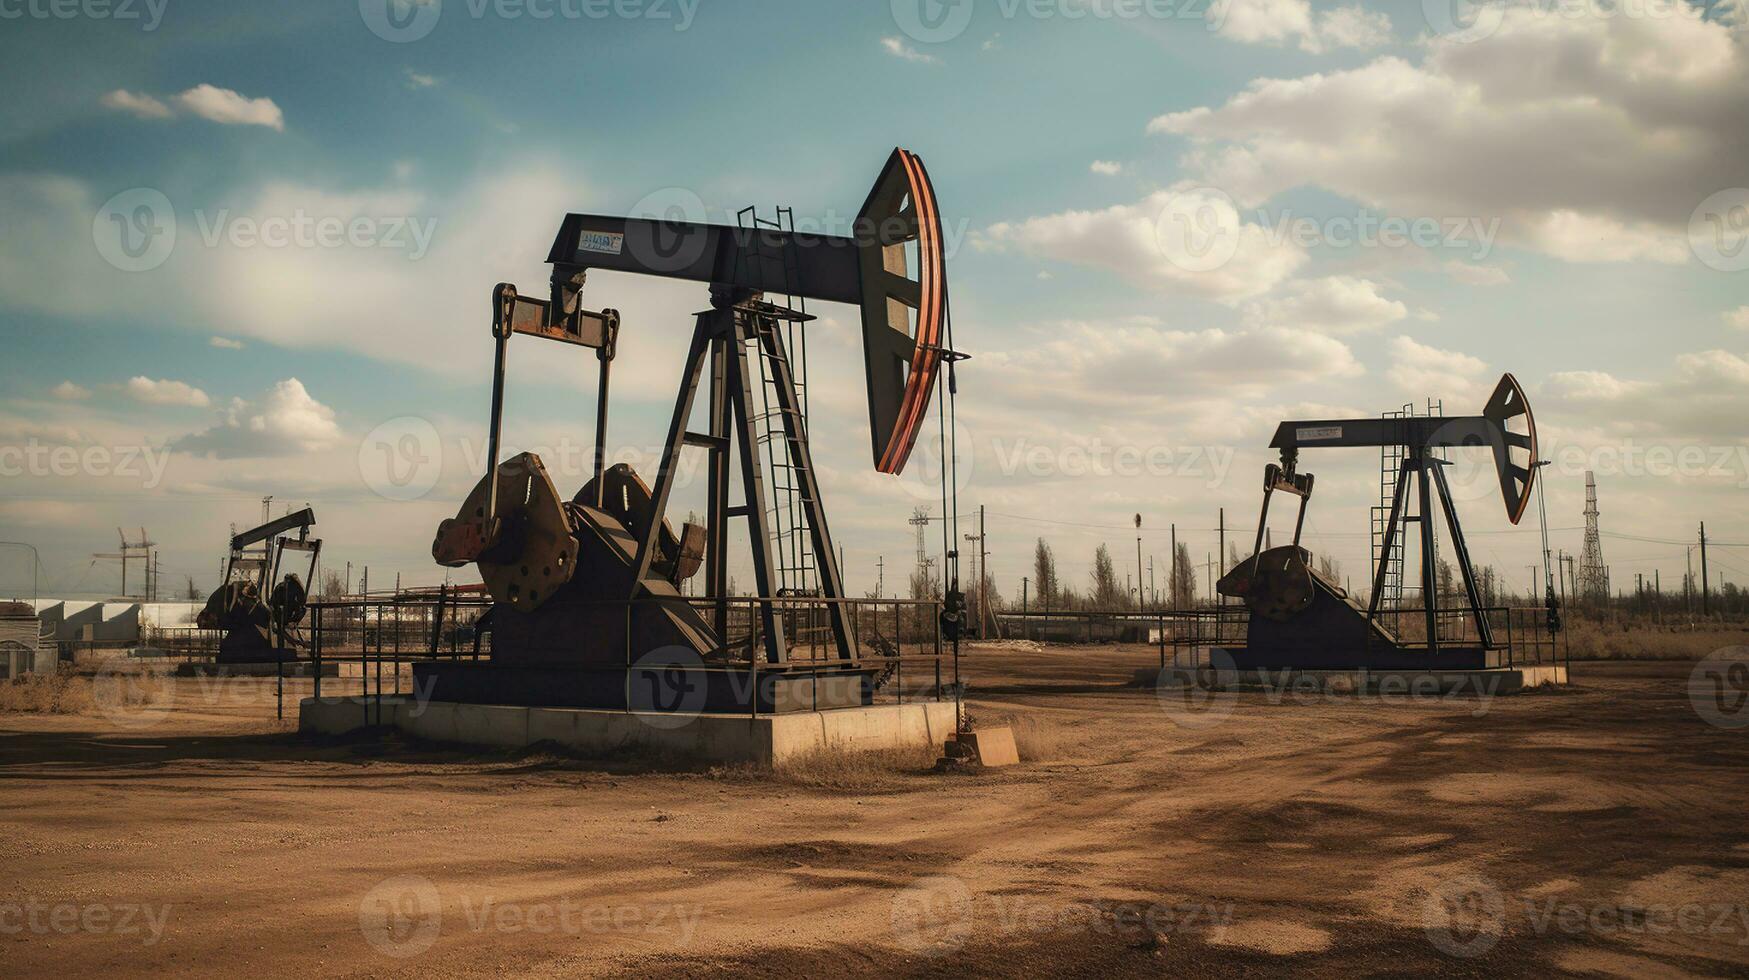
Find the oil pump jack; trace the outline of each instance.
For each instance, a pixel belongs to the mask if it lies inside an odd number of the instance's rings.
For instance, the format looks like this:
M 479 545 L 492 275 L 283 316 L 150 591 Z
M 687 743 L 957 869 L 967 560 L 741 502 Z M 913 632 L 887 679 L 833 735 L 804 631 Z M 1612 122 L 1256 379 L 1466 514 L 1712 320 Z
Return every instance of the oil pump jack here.
M 308 507 L 232 536 L 223 582 L 211 595 L 196 620 L 199 628 L 223 630 L 216 662 L 223 664 L 262 663 L 279 659 L 294 659 L 299 642 L 295 629 L 305 615 L 308 583 L 313 577 L 322 541 L 309 536 L 315 521 L 313 510 Z M 280 580 L 279 575 L 286 552 L 297 552 L 309 558 L 303 579 L 291 570 Z
M 1481 601 L 1470 557 L 1438 450 L 1460 447 L 1490 448 L 1508 520 L 1516 526 L 1528 507 L 1537 468 L 1535 419 L 1518 383 L 1510 373 L 1503 376 L 1480 415 L 1464 417 L 1399 417 L 1281 422 L 1270 445 L 1280 451 L 1280 463 L 1266 466 L 1263 502 L 1253 557 L 1243 560 L 1216 584 L 1220 594 L 1241 598 L 1249 611 L 1246 644 L 1223 649 L 1236 668 L 1403 668 L 1478 669 L 1501 666 L 1505 649 L 1497 640 Z M 1410 522 L 1419 524 L 1424 637 L 1410 641 L 1380 619 L 1380 600 L 1385 591 L 1386 559 L 1378 563 L 1369 601 L 1364 607 L 1315 569 L 1299 540 L 1315 478 L 1297 467 L 1301 448 L 1401 446 L 1404 452 L 1383 537 L 1382 556 L 1392 555 Z M 1466 616 L 1474 625 L 1461 639 L 1442 640 L 1434 529 L 1434 498 L 1445 521 L 1467 601 Z M 1262 549 L 1271 496 L 1278 491 L 1300 498 L 1292 545 Z M 1408 516 L 1408 494 L 1412 483 L 1418 496 L 1415 516 Z M 1558 628 L 1558 619 L 1550 606 L 1550 630 Z
M 553 270 L 547 299 L 526 298 L 510 283 L 494 288 L 491 311 L 495 347 L 487 471 L 454 518 L 441 522 L 432 557 L 448 568 L 476 564 L 494 604 L 484 621 L 492 634 L 492 663 L 429 663 L 415 668 L 440 701 L 621 707 L 629 697 L 621 671 L 657 651 L 680 651 L 707 664 L 737 659 L 728 644 L 731 608 L 754 610 L 747 667 L 758 678 L 760 710 L 783 709 L 786 690 L 805 685 L 820 705 L 866 703 L 870 689 L 847 620 L 843 584 L 782 326 L 807 323 L 813 316 L 767 299 L 777 295 L 855 305 L 861 312 L 873 463 L 879 473 L 900 474 L 920 433 L 943 365 L 961 358 L 950 350 L 944 247 L 936 198 L 921 157 L 895 148 L 858 214 L 852 236 L 840 236 L 652 218 L 566 214 L 547 256 Z M 708 284 L 709 308 L 697 314 L 654 484 L 626 465 L 605 466 L 609 384 L 622 319 L 617 311 L 582 307 L 587 274 L 598 269 Z M 517 335 L 593 349 L 599 364 L 593 476 L 571 500 L 563 500 L 537 454 L 499 460 L 508 344 Z M 798 489 L 819 598 L 829 627 L 830 662 L 796 663 L 778 605 L 772 523 L 755 425 L 760 383 L 749 369 L 750 358 L 758 358 L 781 415 L 781 464 Z M 686 448 L 708 454 L 705 523 L 674 530 L 666 515 Z M 727 530 L 732 519 L 745 520 L 758 598 L 729 598 Z M 711 672 L 708 710 L 746 710 L 747 696 L 732 697 L 721 673 Z M 683 598 L 680 584 L 703 569 L 703 598 Z M 708 421 L 705 432 L 689 427 L 702 385 Z M 742 503 L 730 506 L 731 469 L 738 469 Z

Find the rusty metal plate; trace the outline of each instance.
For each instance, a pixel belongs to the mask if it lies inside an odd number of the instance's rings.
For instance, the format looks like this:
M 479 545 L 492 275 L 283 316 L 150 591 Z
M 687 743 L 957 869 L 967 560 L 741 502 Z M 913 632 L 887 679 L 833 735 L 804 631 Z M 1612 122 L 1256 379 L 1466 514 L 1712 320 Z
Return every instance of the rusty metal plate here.
M 535 610 L 571 579 L 575 570 L 577 547 L 559 495 L 539 456 L 526 452 L 503 462 L 499 469 L 497 514 L 501 529 L 499 539 L 476 562 L 489 594 L 496 600 L 525 613 Z M 465 500 L 457 519 L 461 521 L 484 521 L 488 482 L 483 478 Z

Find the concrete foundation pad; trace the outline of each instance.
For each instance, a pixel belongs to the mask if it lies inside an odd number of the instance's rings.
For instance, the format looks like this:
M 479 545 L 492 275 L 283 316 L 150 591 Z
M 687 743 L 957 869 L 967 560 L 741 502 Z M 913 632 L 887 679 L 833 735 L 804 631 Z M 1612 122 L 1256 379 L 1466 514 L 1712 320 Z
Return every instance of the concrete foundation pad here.
M 549 742 L 591 756 L 629 750 L 702 762 L 778 765 L 818 752 L 846 752 L 939 746 L 955 729 L 953 702 L 916 702 L 761 715 L 686 714 L 463 704 L 432 701 L 421 704 L 409 697 L 384 697 L 380 703 L 352 697 L 301 700 L 299 726 L 302 734 L 339 735 L 379 725 L 432 741 L 510 748 Z
M 1468 670 L 1382 669 L 1337 670 L 1289 668 L 1271 669 L 1225 669 L 1206 666 L 1137 671 L 1135 682 L 1138 686 L 1164 688 L 1195 686 L 1216 690 L 1307 691 L 1324 694 L 1475 695 L 1492 696 L 1518 693 L 1549 685 L 1560 686 L 1568 683 L 1568 670 L 1564 664 Z

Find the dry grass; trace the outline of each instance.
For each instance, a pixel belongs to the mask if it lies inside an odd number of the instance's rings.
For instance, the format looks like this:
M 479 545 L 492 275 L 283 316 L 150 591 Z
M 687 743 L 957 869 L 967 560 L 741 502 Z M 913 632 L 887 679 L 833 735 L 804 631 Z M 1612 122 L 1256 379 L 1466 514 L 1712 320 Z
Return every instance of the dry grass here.
M 1642 624 L 1602 624 L 1580 620 L 1569 623 L 1566 642 L 1570 644 L 1570 657 L 1577 660 L 1690 660 L 1702 658 L 1723 648 L 1749 645 L 1749 630 L 1739 629 L 1695 630 L 1653 627 Z
M 89 679 L 62 673 L 30 674 L 0 683 L 0 712 L 42 713 L 51 714 L 78 714 L 92 711 L 95 707 Z
M 1022 716 L 1007 719 L 1005 723 L 1011 727 L 1019 757 L 1023 762 L 1051 761 L 1062 758 L 1067 752 L 1069 745 L 1062 728 L 1057 724 L 1030 717 Z
M 861 792 L 876 792 L 901 788 L 908 779 L 931 771 L 941 754 L 940 746 L 918 746 L 913 748 L 848 752 L 820 750 L 780 764 L 768 770 L 754 771 L 756 767 L 732 767 L 715 771 L 722 776 L 750 775 L 759 778 L 775 777 L 780 781 L 802 787 Z

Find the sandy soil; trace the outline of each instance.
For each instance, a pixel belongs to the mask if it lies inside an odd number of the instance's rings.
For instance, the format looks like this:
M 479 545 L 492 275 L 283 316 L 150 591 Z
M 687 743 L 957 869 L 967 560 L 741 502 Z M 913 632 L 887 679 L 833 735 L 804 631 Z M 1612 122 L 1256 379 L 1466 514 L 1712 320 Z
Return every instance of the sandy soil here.
M 148 717 L 0 715 L 0 967 L 5 976 L 132 975 L 169 970 L 193 976 L 737 973 L 795 976 L 853 972 L 995 975 L 1060 971 L 1130 974 L 1749 975 L 1749 732 L 1705 723 L 1687 697 L 1692 663 L 1575 664 L 1573 688 L 1484 702 L 1247 694 L 1193 706 L 1123 685 L 1145 651 L 1004 648 L 967 654 L 972 713 L 983 724 L 1012 719 L 1031 762 L 983 774 L 933 774 L 913 759 L 775 775 L 744 771 L 651 773 L 637 759 L 587 760 L 372 741 L 306 742 L 273 720 L 271 687 L 241 682 L 236 691 L 180 681 L 168 710 Z

